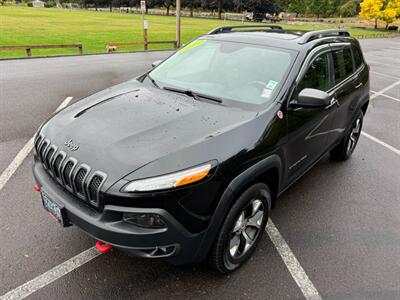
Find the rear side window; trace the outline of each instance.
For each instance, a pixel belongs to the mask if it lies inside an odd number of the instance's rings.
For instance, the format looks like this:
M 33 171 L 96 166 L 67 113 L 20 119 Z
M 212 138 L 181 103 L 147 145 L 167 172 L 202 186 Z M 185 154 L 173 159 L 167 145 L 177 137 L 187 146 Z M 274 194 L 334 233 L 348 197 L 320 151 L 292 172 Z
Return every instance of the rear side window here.
M 335 75 L 335 84 L 337 84 L 344 80 L 348 77 L 352 75 L 353 71 L 353 64 L 351 52 L 349 47 L 345 47 L 345 48 L 334 51 L 333 54 L 334 71 Z
M 363 62 L 362 55 L 359 48 L 354 45 L 352 45 L 352 49 L 354 60 L 356 70 L 357 69 L 361 66 Z
M 298 92 L 306 88 L 310 88 L 317 89 L 322 91 L 326 91 L 330 88 L 329 71 L 329 58 L 328 53 L 324 53 L 319 56 L 312 62 L 298 86 Z

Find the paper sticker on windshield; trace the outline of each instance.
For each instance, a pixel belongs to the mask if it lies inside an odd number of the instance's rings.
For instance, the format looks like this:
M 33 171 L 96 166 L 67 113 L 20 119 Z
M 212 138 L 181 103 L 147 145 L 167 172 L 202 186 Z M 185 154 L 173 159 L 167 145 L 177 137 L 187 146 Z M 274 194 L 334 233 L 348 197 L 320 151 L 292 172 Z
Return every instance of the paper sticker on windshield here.
M 205 40 L 199 40 L 195 41 L 186 46 L 181 49 L 176 52 L 178 53 L 182 53 L 189 50 L 197 47 L 205 43 L 207 41 Z
M 278 83 L 278 82 L 271 80 L 267 83 L 266 88 L 266 89 L 270 90 L 274 90 Z
M 270 89 L 263 89 L 262 94 L 261 92 L 261 97 L 268 98 L 270 98 L 272 93 L 272 90 Z

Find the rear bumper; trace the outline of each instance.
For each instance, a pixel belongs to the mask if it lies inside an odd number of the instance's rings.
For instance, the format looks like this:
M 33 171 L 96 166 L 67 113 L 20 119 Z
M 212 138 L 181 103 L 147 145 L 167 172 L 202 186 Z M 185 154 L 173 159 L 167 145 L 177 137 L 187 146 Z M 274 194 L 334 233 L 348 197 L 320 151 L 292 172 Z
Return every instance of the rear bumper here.
M 71 223 L 77 226 L 96 239 L 104 242 L 137 256 L 144 257 L 162 257 L 174 264 L 180 264 L 196 261 L 196 254 L 201 244 L 204 232 L 192 234 L 184 227 L 169 213 L 165 209 L 151 208 L 141 208 L 127 207 L 112 205 L 105 205 L 103 211 L 98 211 L 88 205 L 67 191 L 59 184 L 51 178 L 40 163 L 35 162 L 33 166 L 33 172 L 36 182 L 47 195 L 51 198 L 62 204 L 65 208 L 67 217 Z M 151 213 L 160 215 L 166 224 L 166 228 L 143 228 L 123 221 L 123 213 Z

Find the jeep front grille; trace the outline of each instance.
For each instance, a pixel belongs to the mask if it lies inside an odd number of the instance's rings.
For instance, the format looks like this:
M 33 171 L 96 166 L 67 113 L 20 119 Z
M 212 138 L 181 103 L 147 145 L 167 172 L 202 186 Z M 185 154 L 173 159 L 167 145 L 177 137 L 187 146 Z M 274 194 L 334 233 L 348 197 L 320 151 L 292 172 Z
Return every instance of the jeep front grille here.
M 100 207 L 99 192 L 107 176 L 106 174 L 100 171 L 92 171 L 91 167 L 83 163 L 79 163 L 74 157 L 68 157 L 64 151 L 57 151 L 57 146 L 51 144 L 51 142 L 40 135 L 36 138 L 35 145 L 35 149 L 38 157 L 49 174 L 71 193 L 83 200 L 98 208 Z

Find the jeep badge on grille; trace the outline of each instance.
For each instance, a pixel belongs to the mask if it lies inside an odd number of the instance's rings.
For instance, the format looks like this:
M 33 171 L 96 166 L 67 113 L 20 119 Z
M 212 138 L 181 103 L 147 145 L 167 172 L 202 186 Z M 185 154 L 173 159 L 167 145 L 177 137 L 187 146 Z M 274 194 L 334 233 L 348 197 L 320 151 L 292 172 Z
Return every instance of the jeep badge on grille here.
M 64 145 L 72 151 L 75 151 L 79 149 L 79 145 L 78 145 L 74 143 L 73 142 L 71 138 L 70 140 L 66 141 L 65 141 Z

